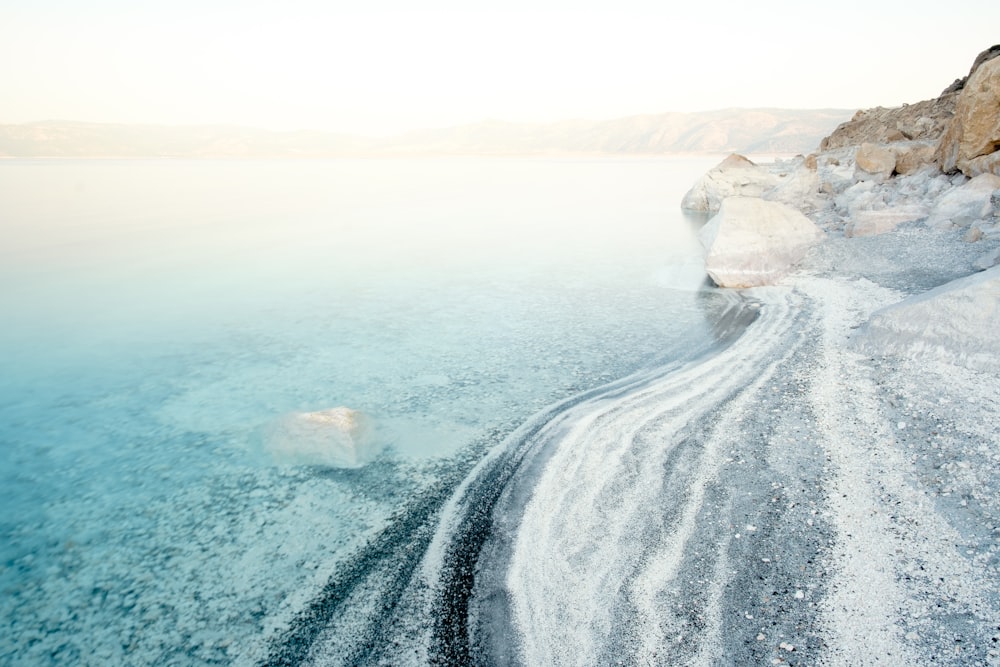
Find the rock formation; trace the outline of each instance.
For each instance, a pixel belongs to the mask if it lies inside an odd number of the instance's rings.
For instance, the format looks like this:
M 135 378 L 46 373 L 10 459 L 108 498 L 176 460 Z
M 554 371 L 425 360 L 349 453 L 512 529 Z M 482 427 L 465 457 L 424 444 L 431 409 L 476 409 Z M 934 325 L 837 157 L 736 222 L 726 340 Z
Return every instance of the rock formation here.
M 957 93 L 951 91 L 938 98 L 894 108 L 877 108 L 858 111 L 850 121 L 842 124 L 830 135 L 821 141 L 820 150 L 824 152 L 851 146 L 857 146 L 865 142 L 880 144 L 902 141 L 938 141 L 943 134 L 954 113 Z
M 878 108 L 858 111 L 851 120 L 841 125 L 820 143 L 820 151 L 825 152 L 848 147 L 858 147 L 857 163 L 859 179 L 884 179 L 896 174 L 910 174 L 931 163 L 937 164 L 946 173 L 960 171 L 970 177 L 985 173 L 1000 174 L 1000 48 L 999 44 L 980 53 L 975 60 L 967 77 L 955 81 L 938 98 L 894 108 Z M 889 171 L 890 152 L 895 153 L 895 163 Z
M 954 117 L 941 140 L 934 158 L 944 172 L 959 170 L 969 176 L 990 173 L 1000 175 L 1000 58 L 995 57 L 983 63 L 972 73 L 957 99 Z
M 277 463 L 297 465 L 317 465 L 342 468 L 357 468 L 369 463 L 379 452 L 380 448 L 374 438 L 371 420 L 361 412 L 345 407 L 337 407 L 321 411 L 294 413 L 281 420 L 266 433 L 266 446 Z
M 719 211 L 701 230 L 699 237 L 706 250 L 706 270 L 714 282 L 721 287 L 749 287 L 773 284 L 788 272 L 823 235 L 819 228 L 801 213 L 784 204 L 751 197 L 730 197 L 723 201 Z

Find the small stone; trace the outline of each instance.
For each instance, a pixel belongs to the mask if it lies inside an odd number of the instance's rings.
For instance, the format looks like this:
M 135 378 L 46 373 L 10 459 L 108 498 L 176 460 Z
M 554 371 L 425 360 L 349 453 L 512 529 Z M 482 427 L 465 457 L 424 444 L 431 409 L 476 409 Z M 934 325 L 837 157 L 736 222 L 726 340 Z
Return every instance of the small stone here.
M 804 599 L 804 592 L 801 590 L 797 590 L 794 595 L 795 599 Z

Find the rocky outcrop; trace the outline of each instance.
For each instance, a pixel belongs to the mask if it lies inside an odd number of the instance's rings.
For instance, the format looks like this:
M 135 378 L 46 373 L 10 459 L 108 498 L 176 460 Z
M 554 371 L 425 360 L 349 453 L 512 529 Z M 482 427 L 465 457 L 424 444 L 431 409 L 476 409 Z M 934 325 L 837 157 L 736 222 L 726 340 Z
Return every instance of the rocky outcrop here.
M 1000 56 L 1000 45 L 995 45 L 980 53 L 975 60 L 967 76 L 956 80 L 941 93 L 943 95 L 963 90 L 968 80 L 982 64 L 999 56 Z
M 954 113 L 957 93 L 952 92 L 935 99 L 892 108 L 879 107 L 872 109 L 858 111 L 850 121 L 842 124 L 830 135 L 821 141 L 820 150 L 824 152 L 865 143 L 882 144 L 903 141 L 937 141 L 944 133 Z
M 773 284 L 779 280 L 805 255 L 809 248 L 823 237 L 822 231 L 800 212 L 784 204 L 750 197 L 732 197 L 724 200 L 719 211 L 700 231 L 699 238 L 706 250 L 706 270 L 714 282 L 721 287 L 750 287 Z
M 341 468 L 356 468 L 365 465 L 376 457 L 380 449 L 374 437 L 371 420 L 361 412 L 342 406 L 320 411 L 295 413 L 281 420 L 266 433 L 266 446 L 276 462 L 294 465 L 316 465 Z
M 820 152 L 827 152 L 858 145 L 857 163 L 859 180 L 883 179 L 895 174 L 911 174 L 929 164 L 936 164 L 947 173 L 959 171 L 971 177 L 985 173 L 1000 174 L 1000 56 L 1000 44 L 979 53 L 967 77 L 957 80 L 936 99 L 890 108 L 880 107 L 858 111 L 850 121 L 842 124 L 820 143 Z M 887 151 L 895 152 L 895 165 L 887 173 L 889 158 Z
M 970 177 L 989 172 L 1000 176 L 1000 93 L 1000 58 L 995 57 L 977 67 L 957 97 L 954 117 L 943 136 L 936 152 L 935 159 L 944 172 L 959 170 Z
M 736 196 L 759 197 L 779 183 L 778 178 L 765 169 L 760 168 L 744 156 L 737 154 L 731 154 L 716 166 L 707 172 L 686 194 L 681 203 L 682 209 L 694 211 L 714 213 L 718 211 L 724 198 Z
M 880 354 L 897 354 L 919 357 L 926 356 L 938 358 L 979 370 L 1000 371 L 1000 338 L 995 334 L 1000 328 L 1000 266 L 959 279 L 875 312 L 855 336 L 855 344 L 865 352 Z

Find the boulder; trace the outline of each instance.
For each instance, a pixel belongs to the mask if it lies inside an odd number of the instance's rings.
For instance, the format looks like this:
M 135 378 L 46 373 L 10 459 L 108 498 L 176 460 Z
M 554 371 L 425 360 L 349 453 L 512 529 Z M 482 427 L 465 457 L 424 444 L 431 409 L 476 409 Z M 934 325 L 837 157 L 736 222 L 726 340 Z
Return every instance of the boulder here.
M 949 283 L 875 312 L 854 336 L 854 343 L 863 353 L 936 358 L 974 369 L 995 372 L 1000 371 L 1000 338 L 995 333 L 1000 329 L 1000 267 L 995 267 Z
M 991 217 L 994 209 L 992 199 L 995 193 L 1000 187 L 1000 177 L 992 174 L 981 174 L 964 184 L 948 191 L 936 201 L 926 224 L 936 228 L 945 229 L 955 227 L 968 227 L 975 222 Z
M 917 220 L 927 216 L 927 209 L 918 205 L 905 205 L 879 210 L 858 211 L 852 214 L 844 233 L 846 238 L 878 235 L 892 231 L 900 224 Z
M 975 176 L 981 173 L 994 173 L 1000 176 L 1000 159 L 979 160 L 979 158 L 991 156 L 1000 148 L 1000 58 L 994 58 L 978 66 L 958 95 L 955 107 L 955 115 L 941 139 L 934 158 L 942 171 L 951 172 L 957 169 L 970 176 Z
M 699 231 L 699 238 L 706 251 L 706 270 L 714 282 L 721 287 L 749 287 L 774 284 L 790 270 L 823 235 L 822 231 L 800 212 L 784 204 L 751 197 L 731 197 L 723 200 L 718 213 Z
M 737 196 L 759 197 L 779 183 L 779 178 L 765 168 L 756 165 L 748 159 L 738 154 L 732 154 L 715 167 L 710 170 L 687 192 L 682 200 L 681 209 L 713 213 L 717 211 L 726 197 Z
M 856 153 L 855 157 L 856 171 L 855 176 L 857 180 L 873 180 L 881 181 L 889 178 L 895 170 L 896 162 L 896 153 L 891 149 L 885 146 L 866 142 L 861 144 Z
M 340 468 L 358 468 L 368 463 L 376 457 L 380 450 L 374 437 L 371 420 L 361 412 L 342 406 L 320 411 L 293 413 L 280 420 L 269 429 L 266 435 L 266 447 L 276 462 L 294 465 L 317 465 Z
M 919 141 L 907 141 L 894 144 L 890 148 L 895 154 L 895 172 L 900 175 L 909 175 L 929 165 L 933 165 L 936 146 L 933 142 Z

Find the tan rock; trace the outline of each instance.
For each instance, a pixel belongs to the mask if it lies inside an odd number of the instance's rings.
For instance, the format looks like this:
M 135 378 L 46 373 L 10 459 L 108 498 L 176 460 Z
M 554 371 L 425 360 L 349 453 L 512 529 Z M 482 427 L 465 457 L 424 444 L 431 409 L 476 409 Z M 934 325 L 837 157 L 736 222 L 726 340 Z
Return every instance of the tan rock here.
M 809 248 L 823 238 L 823 232 L 800 212 L 784 204 L 751 197 L 732 197 L 724 200 L 719 211 L 701 230 L 699 237 L 706 252 L 706 270 L 714 282 L 721 287 L 749 287 L 772 284 L 778 281 L 805 255 Z
M 896 153 L 888 147 L 865 142 L 861 144 L 857 151 L 855 158 L 856 166 L 860 173 L 856 172 L 856 177 L 860 180 L 868 180 L 872 178 L 883 180 L 889 178 L 895 170 L 896 160 Z
M 896 155 L 895 172 L 901 175 L 911 174 L 926 166 L 934 164 L 935 144 L 928 142 L 913 141 L 894 144 L 891 148 Z
M 949 92 L 938 98 L 892 108 L 879 107 L 858 112 L 851 120 L 842 124 L 829 136 L 823 139 L 820 145 L 820 151 L 829 151 L 850 146 L 857 146 L 864 142 L 877 143 L 886 143 L 892 137 L 901 137 L 912 140 L 924 140 L 937 141 L 942 135 L 953 114 L 957 93 Z
M 969 78 L 959 95 L 955 107 L 955 115 L 940 142 L 934 158 L 943 171 L 951 172 L 957 169 L 972 176 L 972 160 L 995 153 L 1000 145 L 1000 58 L 994 58 L 980 65 Z M 996 161 L 988 160 L 986 164 L 995 165 Z M 981 170 L 983 163 L 977 162 Z
M 815 172 L 818 168 L 817 156 L 815 154 L 811 154 L 806 156 L 803 163 L 806 168 Z

